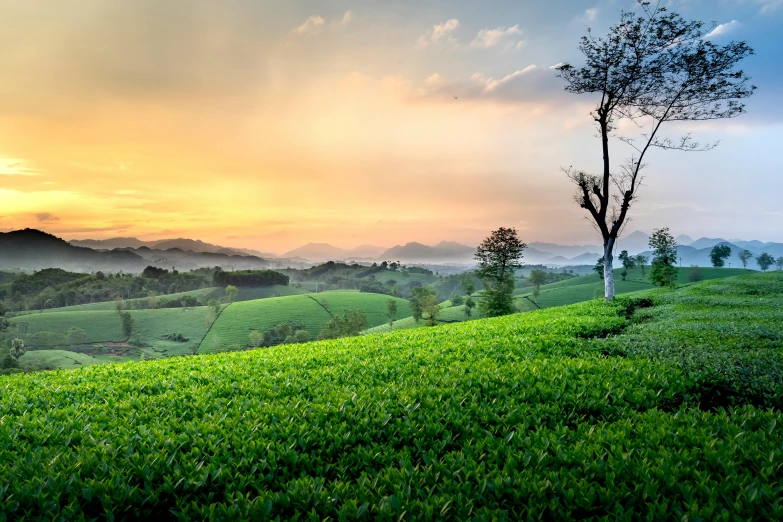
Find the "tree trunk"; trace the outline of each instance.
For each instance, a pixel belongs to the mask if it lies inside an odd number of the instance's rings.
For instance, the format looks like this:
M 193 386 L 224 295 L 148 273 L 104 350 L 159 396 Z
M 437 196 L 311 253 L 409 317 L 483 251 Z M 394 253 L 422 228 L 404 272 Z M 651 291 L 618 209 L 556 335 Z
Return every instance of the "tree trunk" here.
M 609 238 L 604 247 L 604 270 L 605 292 L 605 299 L 609 301 L 614 300 L 615 292 L 614 282 L 612 260 L 613 260 L 612 253 L 615 241 L 614 238 Z

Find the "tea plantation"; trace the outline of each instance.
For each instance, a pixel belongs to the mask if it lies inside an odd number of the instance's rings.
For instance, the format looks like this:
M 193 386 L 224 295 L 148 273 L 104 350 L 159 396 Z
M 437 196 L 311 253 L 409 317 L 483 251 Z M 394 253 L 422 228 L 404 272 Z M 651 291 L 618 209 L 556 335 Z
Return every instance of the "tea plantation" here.
M 672 291 L 648 291 L 621 297 L 612 303 L 596 301 L 494 319 L 268 349 L 10 376 L 0 379 L 0 506 L 2 519 L 70 519 L 437 520 L 603 519 L 608 520 L 781 520 L 783 512 L 783 274 L 769 273 L 710 281 Z

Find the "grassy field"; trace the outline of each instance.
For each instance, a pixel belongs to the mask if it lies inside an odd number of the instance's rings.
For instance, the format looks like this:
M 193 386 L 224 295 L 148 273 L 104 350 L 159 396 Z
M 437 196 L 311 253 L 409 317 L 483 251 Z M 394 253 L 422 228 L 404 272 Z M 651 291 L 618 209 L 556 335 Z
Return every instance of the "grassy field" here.
M 129 311 L 134 320 L 134 333 L 147 346 L 142 346 L 139 351 L 145 357 L 161 357 L 194 353 L 207 331 L 209 325 L 207 321 L 208 307 L 195 307 L 193 308 L 179 308 Z M 21 333 L 32 334 L 44 331 L 62 333 L 72 327 L 82 328 L 87 335 L 86 345 L 105 343 L 123 343 L 128 340 L 122 330 L 119 318 L 114 311 L 99 310 L 74 312 L 42 313 L 12 318 L 9 324 L 19 327 Z M 174 333 L 179 333 L 188 338 L 189 342 L 178 342 L 166 340 L 163 336 Z M 112 356 L 108 355 L 100 359 L 104 361 L 112 361 Z M 87 349 L 85 345 L 78 349 Z
M 609 303 L 599 300 L 500 318 L 422 329 L 251 351 L 9 376 L 0 381 L 0 485 L 0 503 L 9 519 L 102 518 L 413 520 L 444 519 L 783 520 L 783 465 L 778 457 L 783 433 L 783 273 L 768 273 L 634 294 Z
M 345 310 L 359 309 L 365 313 L 369 326 L 375 326 L 386 322 L 385 309 L 389 296 L 351 291 L 332 291 L 323 293 L 271 298 L 233 303 L 225 309 L 204 339 L 199 349 L 199 353 L 212 353 L 224 350 L 226 346 L 235 345 L 243 347 L 249 344 L 249 335 L 252 330 L 263 331 L 286 321 L 294 321 L 302 324 L 313 337 L 317 336 L 323 326 L 335 315 L 341 315 Z M 403 317 L 411 314 L 407 300 L 398 299 L 398 316 Z
M 73 369 L 103 362 L 94 358 L 89 355 L 65 350 L 37 350 L 24 353 L 18 362 L 24 367 L 32 367 L 39 368 L 44 367 L 60 369 Z

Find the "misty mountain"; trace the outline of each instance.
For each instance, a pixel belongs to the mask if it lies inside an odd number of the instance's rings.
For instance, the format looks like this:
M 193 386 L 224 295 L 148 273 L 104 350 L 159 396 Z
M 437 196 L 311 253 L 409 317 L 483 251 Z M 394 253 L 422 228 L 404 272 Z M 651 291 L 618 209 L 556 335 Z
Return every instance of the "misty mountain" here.
M 25 229 L 0 234 L 0 268 L 20 268 L 30 270 L 37 270 L 45 268 L 59 268 L 77 272 L 110 271 L 141 272 L 146 265 L 145 260 L 140 256 L 132 252 L 122 250 L 100 251 L 72 245 L 60 238 L 35 229 Z
M 241 248 L 231 248 L 186 238 L 167 239 L 150 241 L 145 241 L 134 238 L 112 238 L 103 240 L 88 239 L 70 240 L 71 245 L 86 247 L 94 249 L 105 249 L 110 250 L 118 248 L 125 249 L 135 249 L 146 247 L 151 249 L 164 250 L 175 248 L 187 251 L 209 253 L 219 253 L 229 255 L 250 255 L 258 257 L 277 257 L 272 254 L 267 254 L 254 250 Z
M 567 261 L 569 258 L 577 256 L 587 252 L 598 252 L 602 251 L 602 246 L 598 245 L 561 245 L 553 243 L 536 242 L 528 243 L 528 247 L 525 251 L 526 257 L 530 250 L 535 250 L 540 251 L 544 254 L 549 254 L 551 256 L 561 257 Z
M 703 237 L 692 242 L 689 246 L 694 248 L 698 250 L 708 248 L 710 249 L 719 244 L 728 244 L 732 246 L 732 250 L 739 247 L 732 244 L 726 240 L 721 238 L 709 238 Z
M 643 232 L 637 230 L 626 236 L 621 236 L 617 242 L 617 251 L 618 253 L 623 250 L 627 250 L 629 253 L 634 255 L 649 249 L 649 235 Z M 596 251 L 603 252 L 603 248 L 600 248 Z
M 400 261 L 404 263 L 465 264 L 472 264 L 476 248 L 454 242 L 443 241 L 434 246 L 425 245 L 417 242 L 411 242 L 404 245 L 398 245 L 387 250 L 380 255 L 378 259 L 393 261 Z
M 153 249 L 145 246 L 137 249 L 126 249 L 142 258 L 149 265 L 157 266 L 163 268 L 175 268 L 180 271 L 185 271 L 200 268 L 219 266 L 228 271 L 256 269 L 275 267 L 280 267 L 280 261 L 276 259 L 271 261 L 255 256 L 235 254 L 228 254 L 220 252 L 197 252 L 175 248 L 170 248 L 165 250 Z
M 682 234 L 675 237 L 675 241 L 676 241 L 678 245 L 682 245 L 687 246 L 692 244 L 694 240 L 687 235 Z
M 296 258 L 313 261 L 360 260 L 376 260 L 387 249 L 378 246 L 365 244 L 351 249 L 342 249 L 327 243 L 309 243 L 283 254 L 285 258 Z

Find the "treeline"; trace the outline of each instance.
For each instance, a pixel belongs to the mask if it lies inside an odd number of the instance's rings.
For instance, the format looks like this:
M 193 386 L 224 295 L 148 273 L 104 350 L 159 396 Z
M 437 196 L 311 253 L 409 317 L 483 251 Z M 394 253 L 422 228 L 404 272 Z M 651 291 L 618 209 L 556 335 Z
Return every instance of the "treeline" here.
M 217 286 L 224 287 L 230 285 L 238 287 L 261 287 L 277 285 L 288 286 L 289 282 L 289 276 L 273 270 L 247 270 L 227 272 L 222 270 L 215 270 L 213 277 L 213 283 Z
M 100 302 L 112 301 L 118 298 L 127 299 L 145 298 L 151 294 L 170 294 L 195 290 L 211 286 L 211 281 L 202 275 L 194 273 L 182 273 L 149 267 L 140 275 L 97 272 L 93 274 L 74 273 L 57 268 L 40 270 L 32 274 L 22 274 L 0 290 L 0 315 L 3 310 L 14 311 L 37 310 Z

